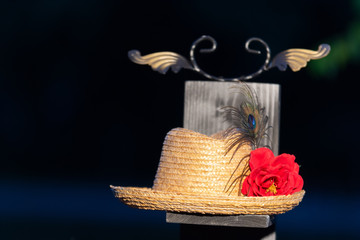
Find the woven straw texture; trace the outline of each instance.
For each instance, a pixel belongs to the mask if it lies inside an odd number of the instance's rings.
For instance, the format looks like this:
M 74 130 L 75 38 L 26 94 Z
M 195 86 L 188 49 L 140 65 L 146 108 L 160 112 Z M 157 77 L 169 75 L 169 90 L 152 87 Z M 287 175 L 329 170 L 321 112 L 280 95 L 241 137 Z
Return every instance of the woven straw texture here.
M 216 134 L 214 138 L 189 130 L 181 128 L 176 128 L 169 132 L 164 142 L 158 169 L 153 186 L 154 190 L 178 193 L 187 194 L 208 195 L 225 195 L 224 191 L 228 190 L 231 184 L 242 172 L 248 159 L 246 157 L 251 151 L 251 147 L 246 147 L 239 149 L 232 159 L 233 152 L 225 153 L 225 141 L 215 137 L 220 136 Z M 238 196 L 240 183 L 238 182 L 232 186 L 228 194 Z M 238 168 L 239 162 L 243 160 Z
M 241 183 L 240 181 L 236 181 L 238 176 L 242 174 L 248 160 L 248 155 L 252 149 L 247 145 L 238 150 L 234 156 L 232 151 L 226 154 L 225 149 L 225 140 L 221 139 L 222 134 L 217 134 L 210 137 L 193 131 L 181 128 L 175 128 L 168 133 L 165 139 L 157 172 L 152 188 L 116 187 L 111 186 L 115 194 L 121 201 L 130 206 L 143 209 L 209 214 L 277 214 L 286 212 L 297 206 L 302 199 L 305 192 L 301 191 L 292 195 L 286 196 L 258 197 L 251 197 L 239 196 Z
M 132 207 L 150 210 L 163 210 L 171 212 L 181 212 L 207 214 L 229 215 L 240 214 L 249 214 L 268 215 L 284 213 L 292 209 L 300 203 L 305 193 L 303 190 L 294 194 L 285 196 L 259 197 L 246 197 L 224 196 L 220 197 L 214 196 L 206 196 L 190 195 L 171 193 L 160 191 L 156 191 L 149 188 L 117 187 L 113 187 L 114 192 L 116 197 L 120 199 L 124 203 Z

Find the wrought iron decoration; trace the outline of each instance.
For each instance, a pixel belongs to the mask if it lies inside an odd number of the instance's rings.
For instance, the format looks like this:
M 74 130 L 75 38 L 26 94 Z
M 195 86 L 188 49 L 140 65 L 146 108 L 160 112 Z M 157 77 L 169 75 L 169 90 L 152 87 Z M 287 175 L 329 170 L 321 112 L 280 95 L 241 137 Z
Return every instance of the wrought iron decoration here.
M 264 63 L 259 70 L 251 74 L 242 76 L 235 78 L 227 78 L 214 76 L 206 72 L 199 67 L 195 59 L 194 52 L 199 43 L 203 41 L 209 41 L 212 43 L 212 47 L 208 49 L 200 49 L 200 53 L 210 53 L 216 50 L 217 46 L 217 43 L 213 37 L 204 35 L 198 39 L 192 44 L 190 52 L 190 62 L 183 56 L 173 52 L 163 51 L 165 52 L 158 52 L 142 56 L 138 50 L 132 50 L 128 52 L 128 57 L 135 63 L 145 65 L 150 65 L 154 71 L 157 71 L 164 74 L 171 68 L 174 73 L 178 73 L 183 68 L 195 71 L 209 79 L 221 81 L 243 81 L 251 79 L 272 68 L 276 67 L 281 71 L 285 71 L 288 66 L 295 72 L 306 66 L 308 61 L 322 58 L 328 55 L 330 51 L 330 46 L 327 44 L 320 44 L 317 51 L 303 49 L 289 49 L 279 53 L 270 62 L 271 56 L 270 49 L 266 42 L 259 38 L 250 38 L 245 45 L 245 49 L 250 53 L 257 54 L 261 54 L 261 51 L 249 48 L 252 42 L 259 42 L 266 48 L 266 58 Z

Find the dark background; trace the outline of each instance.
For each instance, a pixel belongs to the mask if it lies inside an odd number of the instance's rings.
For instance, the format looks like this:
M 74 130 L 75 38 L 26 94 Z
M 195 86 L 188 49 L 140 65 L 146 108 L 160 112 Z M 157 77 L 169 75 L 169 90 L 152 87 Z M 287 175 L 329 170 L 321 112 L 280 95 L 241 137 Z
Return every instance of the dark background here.
M 147 67 L 134 64 L 127 59 L 127 51 L 138 48 L 143 54 L 166 50 L 176 52 L 188 58 L 191 43 L 203 34 L 214 36 L 218 43 L 218 50 L 213 54 L 200 56 L 198 62 L 214 75 L 237 76 L 255 71 L 262 63 L 262 57 L 250 55 L 244 51 L 244 43 L 248 38 L 256 36 L 266 40 L 274 54 L 286 49 L 297 47 L 315 49 L 322 42 L 330 44 L 333 50 L 326 59 L 310 62 L 308 67 L 299 72 L 271 70 L 253 81 L 281 83 L 282 91 L 280 151 L 295 154 L 305 181 L 306 196 L 300 206 L 277 218 L 278 239 L 356 239 L 360 237 L 358 217 L 360 213 L 358 140 L 359 132 L 359 85 L 358 81 L 360 62 L 360 1 L 204 1 L 94 1 L 0 1 L 0 239 L 142 239 L 146 238 L 177 239 L 179 232 L 177 224 L 165 224 L 165 213 L 133 209 L 123 205 L 113 197 L 108 185 L 135 186 L 151 186 L 156 170 L 164 137 L 170 129 L 182 125 L 184 81 L 204 78 L 188 70 L 161 75 Z

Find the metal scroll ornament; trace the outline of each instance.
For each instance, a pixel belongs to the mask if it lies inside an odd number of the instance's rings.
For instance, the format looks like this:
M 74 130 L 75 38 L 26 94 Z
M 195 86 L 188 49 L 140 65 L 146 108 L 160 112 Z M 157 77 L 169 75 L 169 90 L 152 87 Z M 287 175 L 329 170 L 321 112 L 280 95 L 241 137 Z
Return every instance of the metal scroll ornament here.
M 251 74 L 233 78 L 217 77 L 206 72 L 199 67 L 195 59 L 194 52 L 200 42 L 209 41 L 212 43 L 212 47 L 208 49 L 200 49 L 200 53 L 210 53 L 216 50 L 217 46 L 217 43 L 214 38 L 205 35 L 196 40 L 191 46 L 190 55 L 190 61 L 181 55 L 173 52 L 158 52 L 142 56 L 138 50 L 132 50 L 128 52 L 128 56 L 134 63 L 151 66 L 153 70 L 165 74 L 170 68 L 174 73 L 178 73 L 183 68 L 195 71 L 209 79 L 220 81 L 243 81 L 251 79 L 272 68 L 276 67 L 281 71 L 285 71 L 288 65 L 294 73 L 295 72 L 306 66 L 308 61 L 322 58 L 328 55 L 330 51 L 330 46 L 327 44 L 320 44 L 317 51 L 303 49 L 289 49 L 278 53 L 270 62 L 271 56 L 270 49 L 265 41 L 259 38 L 250 38 L 245 44 L 245 49 L 250 53 L 257 54 L 261 54 L 261 51 L 250 48 L 250 44 L 253 42 L 259 42 L 265 47 L 266 53 L 266 58 L 264 63 L 259 70 Z

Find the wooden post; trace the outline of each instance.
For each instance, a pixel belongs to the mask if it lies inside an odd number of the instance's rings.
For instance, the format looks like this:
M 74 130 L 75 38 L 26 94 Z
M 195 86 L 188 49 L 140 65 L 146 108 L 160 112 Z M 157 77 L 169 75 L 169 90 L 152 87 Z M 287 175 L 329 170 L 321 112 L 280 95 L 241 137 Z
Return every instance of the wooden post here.
M 276 239 L 274 217 L 266 215 L 234 215 L 230 216 L 171 213 L 167 213 L 166 218 L 167 222 L 174 223 L 180 223 L 180 239 L 243 239 L 272 240 Z M 223 82 L 197 81 L 186 81 L 185 86 L 184 123 L 185 128 L 209 135 L 224 130 L 228 127 L 228 123 L 225 122 L 220 110 L 221 107 L 231 105 L 236 107 L 239 103 L 239 98 L 236 94 L 232 94 L 230 87 L 239 83 Z M 264 142 L 271 147 L 275 155 L 278 155 L 279 139 L 280 113 L 280 86 L 277 84 L 253 83 L 248 83 L 256 92 L 259 99 L 259 103 L 265 108 L 266 113 L 269 117 L 269 126 L 273 126 L 268 132 L 271 142 Z

